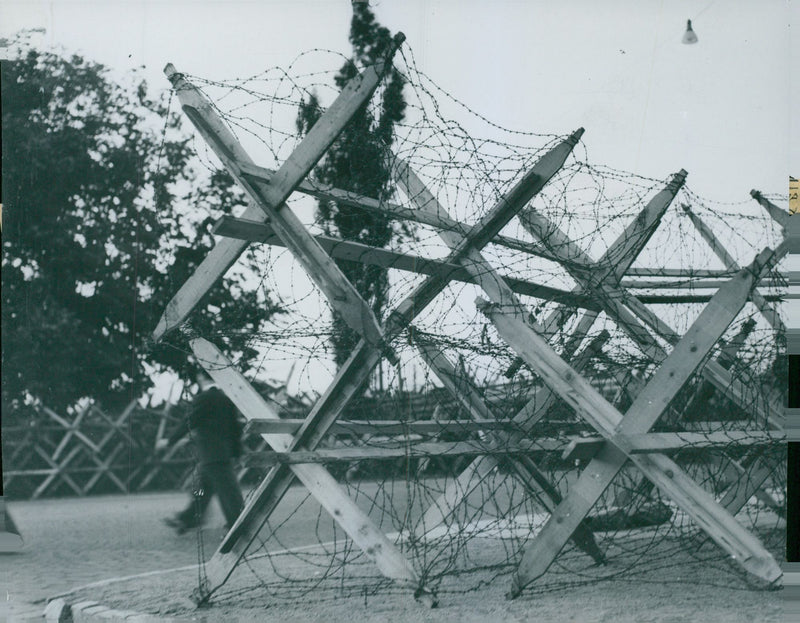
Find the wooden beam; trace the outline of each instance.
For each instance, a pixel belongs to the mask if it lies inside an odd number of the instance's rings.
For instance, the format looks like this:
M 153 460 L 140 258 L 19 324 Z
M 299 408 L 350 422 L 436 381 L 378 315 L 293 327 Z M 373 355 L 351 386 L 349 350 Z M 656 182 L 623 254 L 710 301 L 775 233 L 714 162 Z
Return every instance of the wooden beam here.
M 480 441 L 443 442 L 439 441 L 406 443 L 399 438 L 394 446 L 378 446 L 374 445 L 331 448 L 319 448 L 314 451 L 268 452 L 249 453 L 245 460 L 248 466 L 272 466 L 278 464 L 309 464 L 371 460 L 389 460 L 407 458 L 421 458 L 433 456 L 497 456 L 546 452 L 564 452 L 567 448 L 568 442 L 558 438 L 546 438 L 537 440 L 524 440 L 512 445 L 493 445 Z
M 653 197 L 644 208 L 628 226 L 597 263 L 593 266 L 589 277 L 590 281 L 597 282 L 610 281 L 615 284 L 619 282 L 651 238 L 664 214 L 672 202 L 677 192 L 684 184 L 687 172 L 681 169 L 673 178 L 667 186 Z
M 665 268 L 631 267 L 624 273 L 628 277 L 661 278 L 690 279 L 726 279 L 732 276 L 736 272 L 724 269 L 683 268 L 673 269 Z
M 754 189 L 750 191 L 751 196 L 755 199 L 780 226 L 785 229 L 788 224 L 788 220 L 790 216 L 789 212 L 780 208 L 767 199 L 758 191 Z
M 629 435 L 646 432 L 714 344 L 707 317 L 700 323 L 703 330 L 699 331 L 696 322 L 670 357 L 659 369 L 624 417 L 549 348 L 546 342 L 524 323 L 493 308 L 489 303 L 478 301 L 479 307 L 495 325 L 501 335 L 551 387 L 609 441 L 570 488 L 570 493 L 554 512 L 544 527 L 524 553 L 510 592 L 510 597 L 516 597 L 526 585 L 543 574 L 575 530 L 629 459 L 723 548 L 727 551 L 749 572 L 769 582 L 777 580 L 781 574 L 780 568 L 760 542 L 743 528 L 702 489 L 686 476 L 674 462 L 662 455 L 625 454 L 627 449 L 616 445 L 613 438 L 621 431 Z M 724 318 L 715 322 L 720 334 L 727 325 Z
M 316 235 L 315 239 L 324 250 L 333 258 L 430 275 L 444 275 L 448 280 L 475 283 L 475 278 L 461 265 L 440 260 L 430 259 L 321 235 Z M 285 246 L 269 224 L 250 221 L 229 216 L 223 216 L 216 222 L 212 231 L 217 235 L 280 246 Z M 510 286 L 516 293 L 583 308 L 598 309 L 597 305 L 590 297 L 573 294 L 563 290 L 511 277 L 504 277 Z
M 732 430 L 727 425 L 724 430 L 720 430 L 720 425 L 709 422 L 691 422 L 681 421 L 682 414 L 675 411 L 669 406 L 667 412 L 666 421 L 671 424 L 679 424 L 686 431 L 697 433 L 704 436 L 733 432 L 739 435 L 752 434 L 754 431 Z M 730 342 L 723 347 L 716 361 L 718 365 L 726 370 L 730 368 L 754 325 L 754 321 L 748 320 Z M 629 371 L 614 367 L 613 373 L 619 384 L 634 398 L 644 389 L 644 382 L 632 376 Z M 702 406 L 709 397 L 708 390 L 714 391 L 715 387 L 705 379 L 685 409 L 692 409 L 696 402 L 696 408 L 704 408 Z M 738 462 L 728 457 L 724 457 L 725 470 L 736 479 L 743 469 Z M 638 495 L 647 496 L 655 484 L 646 479 L 634 488 Z M 776 503 L 773 497 L 762 489 L 756 487 L 756 494 L 768 504 L 774 507 Z M 722 504 L 734 517 L 742 507 L 735 507 L 738 499 Z M 630 502 L 628 493 L 624 492 L 616 496 L 615 505 L 623 506 Z M 599 450 L 598 446 L 587 445 L 582 452 L 589 456 Z M 590 456 L 576 458 L 591 458 Z M 779 436 L 785 434 L 780 431 Z
M 685 180 L 686 172 L 682 169 L 667 188 L 656 194 L 645 207 L 608 248 L 597 263 L 593 263 L 589 256 L 580 252 L 577 246 L 566 246 L 565 250 L 578 259 L 568 262 L 573 270 L 581 273 L 582 278 L 572 292 L 577 295 L 592 291 L 587 289 L 587 283 L 616 285 L 631 266 L 652 236 L 678 190 Z M 506 377 L 512 377 L 523 361 L 518 357 L 506 373 Z M 564 310 L 556 310 L 551 316 L 558 314 L 565 315 Z M 551 320 L 549 317 L 544 323 L 546 330 Z M 565 259 L 557 254 L 559 263 Z M 525 223 L 524 215 L 521 219 Z
M 707 294 L 636 294 L 636 298 L 641 304 L 648 305 L 680 305 L 706 303 L 710 301 L 713 295 L 709 293 Z M 788 294 L 769 294 L 764 296 L 765 300 L 772 303 L 782 301 L 790 297 Z
M 629 289 L 648 289 L 671 290 L 681 290 L 685 289 L 694 290 L 717 289 L 723 286 L 727 280 L 717 279 L 702 279 L 690 278 L 688 279 L 666 281 L 660 280 L 623 279 L 620 283 L 621 287 Z M 783 283 L 777 280 L 761 279 L 757 287 L 774 288 L 784 288 Z M 729 274 L 728 277 L 733 275 L 735 271 Z
M 457 221 L 447 216 L 439 215 L 429 212 L 414 210 L 392 202 L 380 201 L 354 193 L 334 188 L 314 180 L 306 180 L 297 187 L 296 191 L 321 199 L 335 202 L 367 211 L 381 214 L 388 217 L 424 224 L 442 230 L 449 230 L 464 233 L 469 232 L 472 226 L 466 223 Z M 554 261 L 553 255 L 539 245 L 505 236 L 496 233 L 492 242 L 501 246 Z M 254 180 L 259 180 L 269 184 L 275 174 L 273 170 L 253 165 L 242 167 L 243 174 Z
M 354 502 L 322 466 L 313 464 L 292 464 L 289 468 L 348 535 L 378 567 L 383 575 L 415 590 L 419 589 L 420 579 L 409 562 L 386 536 Z M 190 346 L 198 361 L 247 419 L 262 418 L 279 419 L 278 415 L 231 363 L 214 345 L 201 337 L 191 340 Z M 218 550 L 206 566 L 208 585 L 203 592 L 202 599 L 206 601 L 214 591 L 226 581 L 235 566 L 222 559 Z M 285 452 L 292 448 L 294 437 L 286 434 L 266 434 L 262 436 L 276 452 Z M 235 532 L 243 526 L 241 515 L 229 532 Z M 251 497 L 248 507 L 255 502 Z
M 320 199 L 338 203 L 396 219 L 409 221 L 430 226 L 437 229 L 452 230 L 464 232 L 469 230 L 470 225 L 450 218 L 419 211 L 388 201 L 381 201 L 356 193 L 336 188 L 312 179 L 305 179 L 297 187 L 295 191 Z M 658 267 L 629 267 L 625 273 L 629 276 L 650 277 L 669 277 L 690 279 L 705 278 L 723 278 L 731 275 L 730 271 L 707 269 L 673 269 Z M 541 245 L 498 234 L 491 241 L 495 244 L 558 263 L 558 258 Z M 249 163 L 240 163 L 241 174 L 252 180 L 270 184 L 275 174 L 275 170 Z
M 518 430 L 520 425 L 512 419 L 493 419 L 460 420 L 337 420 L 330 429 L 330 434 L 377 435 L 402 435 L 406 434 L 427 435 L 437 435 L 443 433 L 503 430 Z M 284 419 L 276 420 L 259 418 L 250 420 L 245 427 L 245 433 L 281 433 L 294 434 L 302 427 L 304 419 Z
M 303 264 L 310 276 L 329 298 L 333 306 L 350 326 L 374 345 L 382 344 L 381 332 L 371 310 L 331 260 L 308 234 L 298 219 L 290 210 L 282 209 L 284 202 L 322 156 L 354 114 L 370 97 L 379 83 L 396 49 L 405 38 L 398 34 L 386 58 L 369 67 L 348 83 L 334 102 L 315 124 L 275 175 L 270 185 L 254 184 L 242 176 L 238 163 L 252 164 L 252 160 L 220 119 L 207 99 L 169 64 L 164 70 L 175 88 L 185 112 L 234 178 L 239 182 L 257 208 L 249 207 L 243 217 L 252 220 L 270 220 L 279 235 Z M 168 331 L 181 324 L 208 291 L 224 274 L 245 248 L 242 242 L 218 244 L 169 303 L 153 334 L 157 341 Z
M 483 278 L 474 266 L 483 247 L 534 197 L 561 168 L 584 132 L 581 127 L 558 145 L 546 153 L 502 199 L 498 201 L 466 234 L 444 229 L 438 233 L 452 250 L 446 262 L 457 262 L 470 271 L 484 289 L 490 279 L 498 283 L 494 271 Z M 392 165 L 393 178 L 420 210 L 437 213 L 441 208 L 426 189 L 409 186 L 410 180 L 408 167 L 399 158 L 393 158 Z M 442 282 L 446 275 L 434 277 L 421 284 L 412 294 L 411 298 L 426 305 L 442 288 Z M 389 316 L 389 321 L 400 312 L 399 308 Z
M 617 434 L 615 444 L 624 446 L 633 454 L 663 453 L 689 449 L 702 449 L 720 447 L 737 447 L 769 445 L 786 439 L 785 433 L 774 431 L 719 431 L 712 433 L 683 432 L 649 433 L 633 435 Z M 572 439 L 561 458 L 568 461 L 591 459 L 606 441 L 602 437 Z
M 646 433 L 682 386 L 689 379 L 741 308 L 753 278 L 774 261 L 776 253 L 766 249 L 727 286 L 719 291 L 636 399 L 624 417 L 602 398 L 591 385 L 552 352 L 546 342 L 526 324 L 482 301 L 478 302 L 480 308 L 495 325 L 501 335 L 553 389 L 609 441 L 582 473 L 570 494 L 553 514 L 531 547 L 525 553 L 511 590 L 511 596 L 517 596 L 524 586 L 545 572 L 576 528 L 629 459 L 706 531 L 715 542 L 732 555 L 751 573 L 771 583 L 780 577 L 780 569 L 758 540 L 746 531 L 704 491 L 680 471 L 677 465 L 662 455 L 628 455 L 629 448 L 614 443 L 615 434 Z
M 739 270 L 739 265 L 700 217 L 694 213 L 689 205 L 683 205 L 684 210 L 697 230 L 728 270 Z M 750 299 L 759 310 L 767 322 L 771 325 L 778 335 L 785 335 L 786 328 L 777 311 L 765 299 L 755 287 L 751 292 Z

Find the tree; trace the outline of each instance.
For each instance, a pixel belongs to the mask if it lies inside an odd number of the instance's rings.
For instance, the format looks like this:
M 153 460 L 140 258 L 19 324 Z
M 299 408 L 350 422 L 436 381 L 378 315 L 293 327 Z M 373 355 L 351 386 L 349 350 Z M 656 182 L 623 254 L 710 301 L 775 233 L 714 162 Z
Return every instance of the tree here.
M 116 83 L 104 66 L 75 56 L 32 50 L 2 64 L 3 255 L 2 260 L 2 402 L 7 415 L 26 400 L 39 400 L 55 409 L 65 409 L 88 396 L 111 408 L 150 388 L 146 364 L 188 373 L 186 350 L 177 342 L 148 349 L 145 343 L 171 296 L 203 258 L 214 241 L 207 230 L 212 214 L 228 213 L 243 200 L 227 173 L 215 173 L 201 180 L 194 168 L 190 139 L 180 130 L 180 115 L 168 111 L 166 100 L 151 98 L 145 83 L 134 74 Z M 219 339 L 246 364 L 255 354 L 246 341 L 278 309 L 265 293 L 240 291 L 228 277 L 225 287 L 216 287 L 190 321 L 202 333 L 222 333 Z M 220 318 L 236 322 L 223 326 Z
M 376 199 L 389 197 L 393 189 L 384 156 L 393 139 L 393 127 L 404 118 L 406 104 L 403 94 L 404 78 L 394 67 L 380 95 L 380 110 L 377 118 L 367 104 L 357 112 L 314 171 L 317 179 L 330 185 Z M 391 241 L 412 234 L 407 227 L 396 228 L 390 220 L 384 216 L 328 200 L 318 200 L 318 216 L 326 234 L 377 247 L 386 247 Z M 335 78 L 336 85 L 340 90 L 357 74 L 360 66 L 372 64 L 384 56 L 392 44 L 392 38 L 388 29 L 379 25 L 367 2 L 354 2 L 349 38 L 353 48 L 353 55 L 341 68 Z M 379 317 L 385 305 L 388 288 L 388 269 L 344 260 L 336 260 L 339 267 Z M 352 351 L 359 338 L 336 313 L 332 341 L 337 365 L 341 365 Z M 307 133 L 321 115 L 319 100 L 313 93 L 299 108 L 297 126 L 300 133 Z

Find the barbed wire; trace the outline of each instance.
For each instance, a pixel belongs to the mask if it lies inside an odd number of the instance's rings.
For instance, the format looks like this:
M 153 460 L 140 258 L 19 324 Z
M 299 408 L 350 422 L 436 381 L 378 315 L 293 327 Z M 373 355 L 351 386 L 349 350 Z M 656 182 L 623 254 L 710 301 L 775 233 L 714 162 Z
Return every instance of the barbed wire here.
M 518 565 L 524 547 L 539 533 L 553 507 L 553 497 L 520 475 L 520 456 L 532 460 L 561 500 L 592 456 L 565 459 L 572 442 L 599 437 L 592 427 L 564 403 L 549 396 L 541 380 L 525 366 L 510 379 L 505 375 L 518 357 L 473 303 L 481 291 L 470 276 L 458 275 L 470 283 L 453 279 L 414 319 L 414 329 L 401 331 L 390 340 L 401 361 L 397 366 L 381 365 L 361 398 L 346 407 L 339 420 L 358 424 L 358 433 L 334 427 L 319 450 L 352 450 L 351 455 L 318 457 L 380 529 L 390 535 L 426 587 L 442 594 L 477 590 L 508 578 Z M 549 339 L 553 349 L 575 362 L 569 336 L 585 345 L 602 338 L 602 349 L 593 353 L 584 345 L 582 376 L 623 414 L 661 363 L 652 349 L 670 350 L 673 340 L 647 328 L 652 348 L 631 338 L 632 327 L 600 310 L 589 330 L 582 329 L 575 303 L 556 303 L 533 291 L 579 296 L 577 275 L 610 265 L 601 258 L 671 178 L 649 178 L 591 162 L 582 142 L 529 206 L 572 240 L 596 265 L 589 267 L 579 258 L 556 260 L 563 250 L 553 238 L 537 240 L 517 218 L 481 251 L 487 262 L 517 287 L 520 299 L 539 323 L 567 305 L 573 313 Z M 727 369 L 731 383 L 745 388 L 739 399 L 695 372 L 652 430 L 676 433 L 685 443 L 670 456 L 692 479 L 723 503 L 737 497 L 738 488 L 752 486 L 737 516 L 774 551 L 781 550 L 785 481 L 785 448 L 777 439 L 764 437 L 770 429 L 762 414 L 780 402 L 783 343 L 753 304 L 747 303 L 707 358 Z M 417 68 L 412 49 L 403 45 L 396 64 L 405 81 L 406 119 L 396 127 L 391 152 L 405 162 L 446 210 L 460 235 L 480 220 L 542 156 L 564 140 L 564 136 L 505 129 L 469 108 Z M 648 307 L 679 336 L 687 331 L 713 293 L 737 271 L 722 264 L 685 214 L 684 205 L 702 219 L 742 267 L 765 247 L 779 244 L 782 232 L 754 202 L 723 203 L 702 197 L 683 185 L 619 287 L 610 281 L 610 297 L 624 304 L 627 291 L 649 300 Z M 673 566 L 726 569 L 743 587 L 749 584 L 723 553 L 707 543 L 687 515 L 628 464 L 615 479 L 585 521 L 609 564 L 600 565 L 572 542 L 545 575 L 529 589 L 532 593 L 571 589 L 594 581 L 653 581 L 657 572 Z M 259 595 L 271 603 L 302 599 L 311 602 L 405 590 L 380 576 L 367 555 L 360 551 L 310 495 L 271 516 L 231 581 L 214 594 L 215 601 L 237 601 Z M 335 373 L 331 344 L 333 310 L 288 251 L 279 246 L 251 245 L 248 256 L 258 273 L 243 275 L 242 287 L 267 292 L 285 311 L 248 338 L 261 357 L 248 375 L 259 379 L 292 361 L 298 385 L 321 391 Z M 248 78 L 218 81 L 186 76 L 214 102 L 216 112 L 263 167 L 275 167 L 287 159 L 300 140 L 294 125 L 299 105 L 315 93 L 333 97 L 333 72 L 308 69 L 320 66 L 338 67 L 344 58 L 332 51 L 315 50 L 299 55 L 287 70 L 274 68 Z M 385 266 L 404 264 L 405 270 L 392 270 L 383 321 L 450 255 L 436 228 L 418 221 L 412 235 L 394 237 Z M 419 354 L 423 343 L 448 356 L 462 384 L 502 426 L 481 428 L 470 424 L 478 412 L 464 407 L 463 396 L 449 394 Z M 311 199 L 295 195 L 286 202 L 316 236 L 325 231 Z M 786 283 L 774 269 L 758 288 L 778 306 Z M 377 197 L 379 208 L 397 207 L 419 213 L 413 199 L 396 190 L 391 197 Z M 294 548 L 292 535 L 299 521 L 311 528 L 305 548 Z M 196 144 L 199 161 L 211 171 L 218 166 L 204 145 Z M 232 316 L 225 330 L 205 337 L 212 340 L 242 331 Z M 385 432 L 389 422 L 406 423 L 405 434 Z M 333 241 L 329 253 L 348 248 L 346 242 Z M 463 495 L 448 497 L 458 479 Z M 368 250 L 361 250 L 360 260 L 377 261 Z M 377 116 L 378 97 L 368 104 Z M 535 413 L 536 424 L 519 413 Z M 256 460 L 279 460 L 269 453 Z M 592 294 L 583 303 L 598 305 Z

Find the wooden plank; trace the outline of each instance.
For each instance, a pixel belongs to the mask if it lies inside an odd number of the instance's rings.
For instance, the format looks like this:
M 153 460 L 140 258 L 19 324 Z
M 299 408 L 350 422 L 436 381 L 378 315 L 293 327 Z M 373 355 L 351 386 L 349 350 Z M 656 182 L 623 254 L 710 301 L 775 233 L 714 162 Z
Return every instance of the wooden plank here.
M 40 445 L 36 444 L 32 450 L 54 469 L 57 470 L 59 479 L 67 484 L 78 496 L 82 496 L 82 491 L 79 485 L 77 485 L 73 479 L 69 477 L 69 474 L 62 469 L 60 465 L 56 463 Z M 77 453 L 85 449 L 81 446 L 77 446 L 72 450 Z M 38 490 L 31 497 L 31 499 L 36 499 Z
M 465 232 L 469 230 L 470 225 L 449 218 L 411 209 L 389 201 L 381 201 L 352 192 L 336 188 L 312 179 L 305 179 L 297 187 L 295 191 L 320 199 L 331 201 L 401 220 L 405 220 L 441 229 Z M 672 277 L 694 279 L 706 277 L 711 278 L 723 278 L 731 275 L 730 271 L 709 269 L 674 269 L 659 267 L 629 267 L 625 274 L 629 276 L 650 277 Z M 540 245 L 498 234 L 491 242 L 501 246 L 553 261 L 558 261 L 556 256 Z M 255 164 L 241 163 L 240 168 L 243 175 L 255 181 L 260 181 L 270 184 L 276 171 Z
M 719 279 L 705 279 L 690 278 L 679 280 L 657 280 L 623 279 L 620 283 L 620 287 L 631 289 L 683 290 L 684 289 L 694 290 L 717 289 L 725 284 L 727 280 Z M 777 280 L 763 279 L 757 284 L 758 287 L 773 288 L 783 288 L 783 283 Z M 728 276 L 733 276 L 733 272 Z
M 92 441 L 90 447 L 93 452 L 87 456 L 98 466 L 91 469 L 103 469 L 103 463 L 99 457 L 103 449 L 108 442 L 117 432 L 117 428 L 130 414 L 138 403 L 134 399 L 127 406 L 115 422 L 111 422 L 112 430 L 107 431 L 97 445 Z M 83 433 L 78 434 L 79 424 L 92 406 L 88 405 L 80 413 L 78 417 L 71 424 L 50 410 L 46 408 L 49 412 L 50 417 L 61 423 L 62 427 L 66 424 L 67 433 L 52 456 L 53 461 L 57 461 L 61 451 L 66 447 L 66 443 L 73 435 L 81 439 L 84 443 L 87 438 Z M 58 470 L 48 475 L 48 477 L 38 485 L 31 497 L 35 499 L 42 495 L 53 481 L 62 473 L 67 473 L 69 464 L 83 451 L 83 446 L 73 446 L 73 448 L 58 465 Z M 112 473 L 111 477 L 122 491 L 127 492 L 126 487 Z M 77 485 L 73 483 L 69 485 L 74 489 Z
M 397 435 L 412 434 L 435 435 L 443 433 L 488 431 L 501 429 L 514 430 L 520 428 L 517 423 L 509 419 L 452 420 L 337 420 L 330 429 L 330 434 L 346 434 Z M 248 421 L 244 433 L 296 433 L 305 421 L 301 419 L 286 419 L 274 420 L 261 418 Z
M 713 295 L 709 293 L 705 294 L 651 294 L 637 294 L 636 298 L 642 305 L 680 305 L 706 303 L 711 300 Z M 770 303 L 780 302 L 790 297 L 788 294 L 766 294 L 763 298 Z
M 276 173 L 272 184 L 254 183 L 241 175 L 239 162 L 252 163 L 251 159 L 221 120 L 209 101 L 169 65 L 165 71 L 176 89 L 184 110 L 204 137 L 228 171 L 258 208 L 268 217 L 275 231 L 348 326 L 374 346 L 386 350 L 387 357 L 396 363 L 395 356 L 384 342 L 380 326 L 371 308 L 332 260 L 308 232 L 298 218 L 284 203 L 296 186 L 308 173 L 346 125 L 350 118 L 376 88 L 383 70 L 383 62 L 379 67 L 371 66 L 357 79 L 351 80 L 331 107 L 322 116 Z
M 741 300 L 742 283 L 774 258 L 775 254 L 768 250 L 761 253 L 749 270 L 741 271 L 728 287 L 720 290 L 658 370 L 624 417 L 602 398 L 588 383 L 551 351 L 547 343 L 526 324 L 494 308 L 491 304 L 479 301 L 480 308 L 495 325 L 502 336 L 537 372 L 556 391 L 601 434 L 610 440 L 619 432 L 627 434 L 646 433 L 716 342 L 744 303 L 736 305 L 736 299 Z M 780 577 L 780 569 L 758 540 L 746 531 L 704 491 L 683 474 L 675 463 L 660 455 L 626 455 L 625 450 L 612 442 L 606 445 L 584 471 L 568 497 L 553 514 L 531 548 L 526 550 L 511 591 L 512 596 L 518 595 L 524 586 L 544 573 L 563 547 L 569 537 L 630 457 L 643 473 L 668 495 L 722 547 L 734 556 L 750 572 L 770 583 Z
M 708 436 L 732 431 L 727 423 L 721 431 L 721 425 L 710 422 L 690 422 L 680 421 L 683 414 L 673 411 L 671 405 L 667 411 L 667 417 L 661 419 L 674 425 L 679 424 L 686 431 L 699 433 L 704 436 Z M 731 366 L 738 352 L 752 328 L 752 323 L 746 322 L 734 338 L 721 351 L 716 362 L 719 367 L 727 369 Z M 613 373 L 621 387 L 625 388 L 629 395 L 634 398 L 644 389 L 644 381 L 635 378 L 626 370 L 614 368 Z M 641 496 L 647 496 L 655 484 L 646 479 L 634 488 Z M 702 385 L 686 408 L 690 409 L 695 400 L 704 400 L 705 387 L 715 387 L 704 380 Z M 616 497 L 615 506 L 625 506 L 629 501 L 629 493 L 623 492 Z M 774 499 L 762 489 L 758 489 L 756 493 L 771 505 L 775 505 Z M 726 457 L 725 461 L 731 471 L 735 469 L 743 470 L 737 461 Z M 582 451 L 589 455 L 593 455 L 599 447 L 589 445 Z M 723 505 L 733 516 L 740 510 L 732 506 Z M 736 430 L 736 434 L 752 434 L 752 431 Z M 591 458 L 590 456 L 576 458 Z
M 94 452 L 98 452 L 99 450 L 98 446 L 75 426 L 72 425 L 66 420 L 51 409 L 45 406 L 43 410 L 49 417 L 61 425 L 64 430 L 67 430 L 73 433 L 75 437 L 79 439 Z
M 294 464 L 289 468 L 348 535 L 378 567 L 383 575 L 415 590 L 419 588 L 420 579 L 409 562 L 352 500 L 329 473 L 321 465 L 305 464 Z M 189 343 L 199 362 L 247 419 L 260 418 L 280 419 L 278 415 L 214 345 L 202 338 L 196 338 Z M 208 585 L 205 591 L 205 599 L 227 580 L 235 565 L 221 564 L 218 551 L 206 567 Z M 285 452 L 291 448 L 294 440 L 291 435 L 281 434 L 262 435 L 273 449 L 279 452 Z M 238 529 L 242 520 L 241 516 L 231 529 L 231 533 Z
M 619 282 L 651 238 L 664 214 L 672 202 L 675 196 L 684 183 L 687 173 L 682 168 L 671 180 L 666 187 L 654 196 L 605 253 L 592 269 L 589 278 L 595 282 L 610 281 L 615 284 Z
M 695 227 L 726 268 L 732 270 L 739 270 L 738 264 L 699 216 L 694 213 L 689 205 L 683 205 L 684 210 Z M 751 291 L 750 298 L 765 319 L 779 335 L 785 335 L 786 327 L 778 313 L 764 298 L 765 297 L 755 288 Z
M 639 346 L 646 355 L 655 361 L 661 361 L 665 354 L 664 350 L 628 309 L 623 306 L 616 294 L 620 289 L 606 281 L 593 282 L 586 274 L 575 267 L 576 262 L 590 263 L 591 259 L 578 245 L 573 242 L 556 226 L 545 217 L 531 208 L 520 215 L 520 220 L 527 231 L 539 239 L 556 253 L 571 276 L 597 298 L 607 312 L 614 320 Z
M 69 441 L 74 436 L 75 432 L 80 430 L 81 422 L 89 410 L 90 405 L 86 404 L 80 411 L 69 427 L 66 431 L 60 442 L 54 451 L 52 455 L 53 460 L 57 460 L 65 449 Z
M 117 455 L 129 446 L 124 442 L 119 442 L 109 454 L 103 460 L 98 457 L 93 457 L 98 465 L 93 468 L 93 475 L 87 482 L 82 489 L 82 495 L 87 495 L 103 475 L 107 476 L 119 489 L 121 493 L 129 493 L 127 486 L 112 470 L 112 464 Z
M 512 307 L 515 314 L 525 314 L 524 310 L 509 287 L 481 255 L 480 250 L 544 186 L 561 167 L 584 132 L 581 127 L 566 140 L 542 157 L 505 200 L 494 207 L 467 234 L 456 230 L 439 230 L 439 235 L 452 251 L 448 259 L 460 262 L 492 300 L 498 304 Z M 392 176 L 399 187 L 412 201 L 420 212 L 430 213 L 440 217 L 449 218 L 447 212 L 402 159 L 395 157 L 392 161 Z M 520 188 L 525 180 L 533 180 L 534 184 L 528 191 L 515 191 Z M 522 195 L 514 206 L 515 195 Z
M 788 224 L 788 220 L 790 216 L 789 212 L 780 208 L 767 199 L 758 191 L 754 189 L 750 193 L 753 198 L 767 211 L 771 218 L 777 222 L 784 230 Z
M 774 431 L 719 431 L 712 433 L 683 432 L 649 433 L 632 435 L 616 434 L 617 444 L 627 448 L 631 454 L 664 453 L 681 450 L 735 446 L 737 447 L 769 445 L 786 439 L 785 433 Z M 563 453 L 562 458 L 569 461 L 591 459 L 606 441 L 600 437 L 588 437 L 590 438 L 573 439 Z
M 733 276 L 734 272 L 728 270 L 697 268 L 662 268 L 640 267 L 630 267 L 625 274 L 628 277 L 661 278 L 690 279 L 726 279 Z
M 424 224 L 440 230 L 460 232 L 465 235 L 473 227 L 469 224 L 455 220 L 446 215 L 441 215 L 426 211 L 414 210 L 392 202 L 380 201 L 351 192 L 334 188 L 313 180 L 306 180 L 297 187 L 296 191 L 321 199 L 340 203 L 393 218 Z M 555 258 L 545 249 L 539 245 L 495 233 L 492 242 L 501 246 L 553 261 Z M 253 180 L 271 183 L 275 171 L 260 166 L 248 164 L 241 167 L 243 174 Z
M 176 90 L 184 111 L 233 176 L 247 192 L 257 209 L 248 208 L 243 218 L 263 221 L 270 217 L 277 232 L 304 265 L 310 276 L 330 299 L 332 304 L 342 315 L 346 322 L 373 344 L 381 343 L 380 332 L 371 310 L 330 259 L 309 236 L 296 216 L 289 210 L 281 209 L 285 201 L 331 145 L 353 115 L 372 95 L 403 36 L 398 35 L 386 58 L 369 67 L 349 82 L 334 102 L 311 129 L 287 160 L 275 174 L 271 185 L 254 184 L 242 177 L 236 162 L 252 164 L 252 160 L 217 115 L 210 103 L 169 64 L 164 70 Z M 153 334 L 157 341 L 168 331 L 181 324 L 208 291 L 222 276 L 245 248 L 245 243 L 233 242 L 216 246 L 168 305 Z M 259 210 L 264 212 L 259 218 L 254 218 Z
M 521 440 L 514 444 L 493 444 L 478 440 L 451 442 L 440 441 L 405 443 L 401 438 L 386 446 L 366 445 L 319 449 L 312 451 L 299 450 L 287 452 L 268 451 L 248 454 L 245 461 L 248 466 L 269 467 L 278 464 L 312 464 L 374 460 L 412 459 L 416 458 L 458 456 L 500 456 L 546 452 L 557 452 L 562 453 L 568 448 L 568 441 L 562 438 L 542 438 L 537 440 Z
M 422 274 L 444 276 L 449 280 L 471 283 L 476 283 L 475 278 L 461 265 L 434 259 L 430 259 L 321 235 L 316 235 L 315 239 L 324 250 L 333 258 L 346 260 Z M 216 223 L 212 232 L 217 235 L 280 246 L 285 246 L 268 224 L 223 215 Z M 520 294 L 553 301 L 582 308 L 597 309 L 597 305 L 590 297 L 578 295 L 559 289 L 512 277 L 505 277 L 511 289 Z
M 494 457 L 478 457 L 454 479 L 446 482 L 443 493 L 428 507 L 419 523 L 426 532 L 441 524 L 458 504 L 480 485 L 498 464 Z M 534 433 L 536 424 L 544 417 L 557 398 L 556 394 L 545 385 L 535 389 L 525 405 L 514 416 L 511 420 L 519 430 L 506 432 L 504 443 L 514 444 Z M 572 363 L 576 370 L 580 370 L 597 354 L 608 337 L 608 333 L 597 336 Z M 571 357 L 574 351 L 568 347 L 561 357 Z M 585 334 L 579 327 L 576 331 Z

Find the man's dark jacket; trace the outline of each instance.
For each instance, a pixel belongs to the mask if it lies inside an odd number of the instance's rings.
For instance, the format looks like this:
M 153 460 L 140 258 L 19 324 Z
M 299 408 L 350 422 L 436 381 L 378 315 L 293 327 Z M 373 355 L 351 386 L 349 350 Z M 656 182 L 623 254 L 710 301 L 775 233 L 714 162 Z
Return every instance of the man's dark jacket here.
M 169 440 L 171 445 L 189 432 L 195 444 L 200 464 L 229 460 L 240 456 L 242 452 L 242 427 L 237 418 L 238 410 L 222 391 L 214 386 L 197 395 L 183 423 L 171 436 Z

